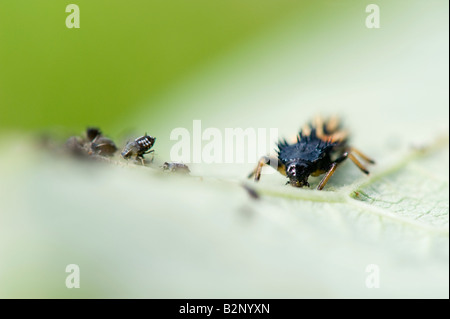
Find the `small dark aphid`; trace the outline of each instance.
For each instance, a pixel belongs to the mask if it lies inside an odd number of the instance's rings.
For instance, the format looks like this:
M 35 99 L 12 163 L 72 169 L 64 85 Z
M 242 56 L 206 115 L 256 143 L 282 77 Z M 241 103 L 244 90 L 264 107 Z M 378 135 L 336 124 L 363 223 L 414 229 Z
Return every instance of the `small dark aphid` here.
M 148 154 L 154 152 L 154 150 L 150 150 L 153 146 L 155 142 L 156 138 L 155 138 L 146 134 L 145 135 L 135 139 L 134 141 L 129 141 L 124 148 L 121 154 L 124 159 L 128 159 L 135 155 L 135 160 L 139 159 L 144 166 L 144 154 Z
M 369 172 L 354 155 L 357 155 L 367 163 L 374 164 L 375 162 L 359 151 L 347 145 L 348 132 L 342 130 L 338 119 L 334 117 L 324 121 L 321 117 L 317 117 L 313 122 L 303 128 L 300 132 L 295 143 L 290 144 L 285 140 L 278 142 L 278 158 L 271 158 L 267 156 L 262 157 L 254 170 L 249 176 L 250 179 L 253 175 L 256 182 L 260 179 L 262 167 L 270 163 L 277 163 L 277 170 L 281 173 L 289 178 L 288 184 L 295 187 L 309 186 L 308 179 L 310 175 L 317 176 L 326 173 L 317 187 L 318 190 L 322 190 L 341 162 L 348 158 L 365 174 L 369 174 Z
M 104 156 L 112 156 L 117 150 L 117 148 L 113 141 L 105 137 L 101 136 L 96 138 L 92 141 L 91 145 L 91 149 L 93 153 Z
M 97 128 L 87 128 L 85 138 L 81 138 L 73 136 L 68 139 L 65 146 L 73 155 L 86 157 L 94 155 L 108 156 L 112 156 L 115 152 L 117 148 L 112 140 L 107 138 L 102 135 L 101 131 Z
M 188 166 L 182 163 L 169 162 L 165 162 L 162 167 L 164 171 L 169 170 L 167 171 L 181 173 L 187 174 L 190 173 Z
M 99 128 L 89 127 L 88 129 L 87 127 L 86 134 L 87 140 L 91 142 L 98 136 L 101 136 L 102 134 Z
M 103 136 L 99 128 L 90 128 L 86 129 L 86 136 L 87 140 L 86 145 L 87 151 L 90 155 L 94 154 L 104 156 L 112 156 L 117 150 L 116 146 L 112 140 Z

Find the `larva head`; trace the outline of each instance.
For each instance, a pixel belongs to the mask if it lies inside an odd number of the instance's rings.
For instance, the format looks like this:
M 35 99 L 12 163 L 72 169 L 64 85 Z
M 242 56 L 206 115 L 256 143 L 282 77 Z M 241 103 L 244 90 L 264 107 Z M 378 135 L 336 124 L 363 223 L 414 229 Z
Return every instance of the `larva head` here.
M 303 162 L 297 161 L 292 161 L 294 162 L 287 163 L 286 166 L 286 174 L 289 179 L 289 184 L 294 187 L 298 187 L 309 186 L 309 184 L 307 181 L 310 174 L 310 169 L 308 164 Z

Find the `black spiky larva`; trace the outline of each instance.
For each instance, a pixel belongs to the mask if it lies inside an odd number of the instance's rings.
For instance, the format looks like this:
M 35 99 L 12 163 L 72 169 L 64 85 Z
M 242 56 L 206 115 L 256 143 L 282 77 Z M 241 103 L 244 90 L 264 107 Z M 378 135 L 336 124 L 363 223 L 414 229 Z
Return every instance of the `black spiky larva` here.
M 316 188 L 322 190 L 341 162 L 348 158 L 365 174 L 369 174 L 369 172 L 354 155 L 356 155 L 366 162 L 372 164 L 376 163 L 374 161 L 356 149 L 348 145 L 348 133 L 341 128 L 340 122 L 337 117 L 332 117 L 326 120 L 320 117 L 316 117 L 312 122 L 301 129 L 294 143 L 288 143 L 286 140 L 278 141 L 278 157 L 274 158 L 266 156 L 262 157 L 254 170 L 250 173 L 249 178 L 254 177 L 255 181 L 259 181 L 261 174 L 262 167 L 271 163 L 276 163 L 276 169 L 290 180 L 286 183 L 296 187 L 309 186 L 308 180 L 309 176 L 316 176 L 326 174 Z
M 128 159 L 134 156 L 136 160 L 140 160 L 143 165 L 144 163 L 144 155 L 154 152 L 154 150 L 151 150 L 155 142 L 156 138 L 145 134 L 145 135 L 137 138 L 133 141 L 129 141 L 125 146 L 121 154 L 124 159 Z

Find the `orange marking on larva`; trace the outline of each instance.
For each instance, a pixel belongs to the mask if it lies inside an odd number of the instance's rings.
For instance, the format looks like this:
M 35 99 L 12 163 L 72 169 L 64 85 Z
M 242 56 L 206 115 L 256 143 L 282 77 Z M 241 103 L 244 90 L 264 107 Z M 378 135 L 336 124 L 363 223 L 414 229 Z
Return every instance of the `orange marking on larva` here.
M 302 131 L 301 129 L 303 135 L 305 136 L 309 136 L 311 133 L 311 129 L 309 125 L 305 125 L 304 127 L 303 125 Z
M 339 122 L 340 122 L 338 117 L 337 116 L 333 116 L 327 121 L 326 125 L 326 129 L 328 133 L 333 133 L 337 130 L 339 126 Z
M 348 132 L 346 131 L 339 131 L 335 133 L 331 136 L 331 140 L 334 144 L 334 142 L 338 142 L 342 141 L 346 139 L 348 135 Z
M 325 138 L 324 132 L 323 130 L 323 126 L 324 126 L 322 117 L 318 116 L 316 116 L 314 120 L 314 125 L 316 130 L 316 134 L 320 139 L 324 140 Z

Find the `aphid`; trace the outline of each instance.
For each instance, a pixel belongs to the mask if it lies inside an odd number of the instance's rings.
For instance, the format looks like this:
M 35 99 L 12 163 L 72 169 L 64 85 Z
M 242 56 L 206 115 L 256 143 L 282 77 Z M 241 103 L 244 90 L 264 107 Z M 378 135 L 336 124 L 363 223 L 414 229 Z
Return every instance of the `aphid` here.
M 88 141 L 92 142 L 97 136 L 101 136 L 102 134 L 99 128 L 92 127 L 88 127 L 86 131 L 86 136 Z
M 301 129 L 295 143 L 291 144 L 284 140 L 278 142 L 278 158 L 272 158 L 264 155 L 258 163 L 256 167 L 249 176 L 250 179 L 253 175 L 256 182 L 260 179 L 262 167 L 271 163 L 276 163 L 278 171 L 289 178 L 288 184 L 295 187 L 309 186 L 308 179 L 310 175 L 317 176 L 326 173 L 316 188 L 321 191 L 335 171 L 338 165 L 348 158 L 365 174 L 369 174 L 369 172 L 354 155 L 357 155 L 367 163 L 374 164 L 374 161 L 356 149 L 347 145 L 348 137 L 348 133 L 341 129 L 339 121 L 335 116 L 325 121 L 321 117 L 317 117 L 313 122 Z
M 117 148 L 112 140 L 103 136 L 101 132 L 98 128 L 87 128 L 86 132 L 86 136 L 83 138 L 75 136 L 70 137 L 67 141 L 65 145 L 67 150 L 71 152 L 74 155 L 81 157 L 88 157 L 94 155 L 108 156 L 112 156 L 115 152 Z
M 121 154 L 124 159 L 128 159 L 133 156 L 135 156 L 135 160 L 139 159 L 144 166 L 144 155 L 154 152 L 154 150 L 150 150 L 153 146 L 155 142 L 156 138 L 155 138 L 146 134 L 145 135 L 135 139 L 134 141 L 129 141 L 124 148 Z
M 113 141 L 105 137 L 101 136 L 96 138 L 95 138 L 93 142 L 91 144 L 91 149 L 93 153 L 104 156 L 112 156 L 117 150 L 117 148 Z
M 169 162 L 165 162 L 162 167 L 165 172 L 167 170 L 171 172 L 183 173 L 187 174 L 190 173 L 188 166 L 182 163 Z
M 88 128 L 86 131 L 87 142 L 86 142 L 85 146 L 87 149 L 88 154 L 92 155 L 93 154 L 104 156 L 112 156 L 117 150 L 116 146 L 112 140 L 103 136 L 101 132 L 98 128 Z

